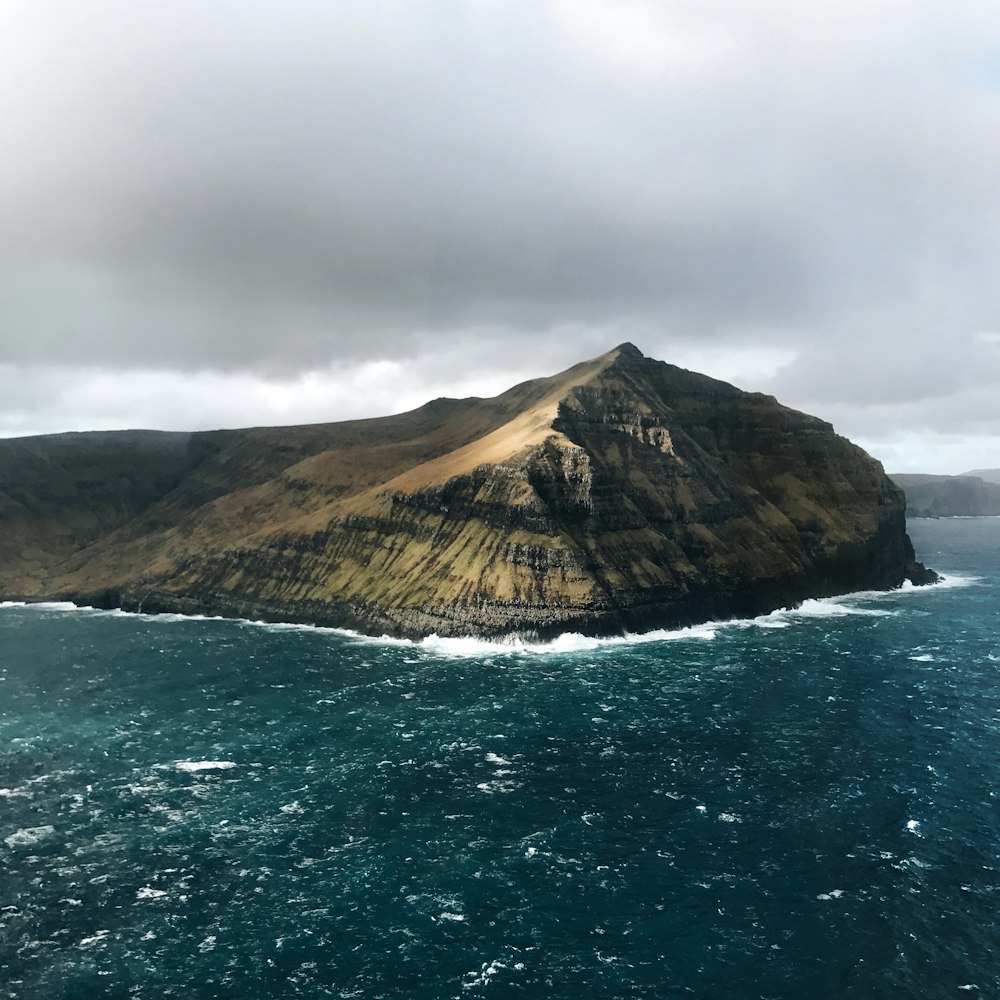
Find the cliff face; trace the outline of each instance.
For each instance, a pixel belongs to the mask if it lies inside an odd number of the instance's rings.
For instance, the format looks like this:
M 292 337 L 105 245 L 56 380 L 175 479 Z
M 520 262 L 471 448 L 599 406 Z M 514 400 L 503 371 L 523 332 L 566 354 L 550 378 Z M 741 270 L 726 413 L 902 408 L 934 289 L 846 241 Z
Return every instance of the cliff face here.
M 0 502 L 21 482 L 26 441 L 36 462 L 28 490 L 47 495 L 42 509 L 22 490 L 18 506 L 0 506 L 3 552 L 0 591 L 4 596 L 55 597 L 143 611 L 172 610 L 331 624 L 402 636 L 620 631 L 760 613 L 810 597 L 933 579 L 915 560 L 905 529 L 903 495 L 871 458 L 821 421 L 718 381 L 646 358 L 629 344 L 559 375 L 523 384 L 492 400 L 439 400 L 402 416 L 337 424 L 184 435 L 89 435 L 69 456 L 100 454 L 94 489 L 85 492 L 58 437 L 0 443 Z M 70 533 L 51 530 L 55 523 L 83 525 Z
M 961 476 L 910 474 L 892 474 L 891 479 L 905 491 L 907 502 L 907 516 L 914 517 L 983 516 L 1000 516 L 1000 484 L 970 473 Z M 987 474 L 994 470 L 980 470 Z

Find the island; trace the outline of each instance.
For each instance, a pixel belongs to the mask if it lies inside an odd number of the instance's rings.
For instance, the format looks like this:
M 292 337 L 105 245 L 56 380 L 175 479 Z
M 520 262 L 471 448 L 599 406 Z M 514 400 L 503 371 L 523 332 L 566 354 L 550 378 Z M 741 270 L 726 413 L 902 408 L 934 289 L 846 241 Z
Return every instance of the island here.
M 175 612 L 326 625 L 391 636 L 550 637 L 568 631 L 606 635 L 761 614 L 811 598 L 936 580 L 917 560 L 905 529 L 905 496 L 876 461 L 821 420 L 721 381 L 646 357 L 629 343 L 559 374 L 523 383 L 494 398 L 438 399 L 407 413 L 380 418 L 303 426 L 182 433 L 143 431 L 70 433 L 0 441 L 0 597 L 9 600 L 68 600 L 83 605 L 139 612 Z

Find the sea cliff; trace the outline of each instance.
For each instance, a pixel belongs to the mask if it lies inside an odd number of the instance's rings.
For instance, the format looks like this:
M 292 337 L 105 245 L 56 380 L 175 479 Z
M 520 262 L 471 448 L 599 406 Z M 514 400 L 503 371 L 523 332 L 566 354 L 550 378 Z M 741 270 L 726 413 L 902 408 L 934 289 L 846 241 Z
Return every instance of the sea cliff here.
M 1000 484 L 972 473 L 959 476 L 912 474 L 891 474 L 891 478 L 906 494 L 908 517 L 971 517 L 1000 515 Z M 994 470 L 981 470 L 988 474 Z
M 611 633 L 762 613 L 809 598 L 935 579 L 916 559 L 905 529 L 905 498 L 875 460 L 823 422 L 758 394 L 645 357 L 632 344 L 624 345 L 558 375 L 522 384 L 493 399 L 436 400 L 406 415 L 333 424 L 175 435 L 145 432 L 63 435 L 0 442 L 0 594 L 7 598 L 59 599 L 146 612 L 175 611 L 324 624 L 395 636 Z

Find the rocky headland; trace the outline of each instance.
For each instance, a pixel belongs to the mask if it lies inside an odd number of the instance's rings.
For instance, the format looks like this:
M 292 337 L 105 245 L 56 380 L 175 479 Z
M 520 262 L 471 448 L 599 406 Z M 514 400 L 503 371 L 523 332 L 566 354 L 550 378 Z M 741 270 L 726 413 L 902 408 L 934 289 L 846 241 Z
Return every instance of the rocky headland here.
M 758 614 L 814 597 L 933 581 L 935 575 L 916 561 L 905 528 L 905 496 L 872 458 L 820 420 L 725 383 L 645 357 L 629 343 L 560 374 L 524 383 L 493 399 L 439 399 L 405 415 L 332 424 L 179 434 L 138 431 L 56 435 L 0 441 L 0 595 L 7 599 L 56 599 L 143 612 L 172 611 L 331 625 L 396 636 L 612 633 Z
M 997 470 L 977 470 L 959 476 L 920 474 L 891 474 L 892 480 L 905 491 L 907 502 L 907 517 L 1000 516 L 1000 481 Z

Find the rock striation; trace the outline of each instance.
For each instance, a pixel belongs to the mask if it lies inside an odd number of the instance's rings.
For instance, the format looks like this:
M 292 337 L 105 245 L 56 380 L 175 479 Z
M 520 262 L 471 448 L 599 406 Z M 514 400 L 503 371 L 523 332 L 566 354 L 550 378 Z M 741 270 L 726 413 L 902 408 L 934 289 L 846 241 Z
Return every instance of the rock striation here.
M 59 599 L 146 612 L 175 611 L 332 625 L 397 636 L 529 634 L 544 637 L 570 630 L 604 634 L 762 613 L 812 597 L 931 581 L 936 577 L 917 562 L 905 529 L 905 498 L 876 461 L 820 420 L 717 380 L 647 358 L 631 344 L 556 375 L 524 383 L 493 399 L 438 399 L 406 415 L 334 424 L 182 434 L 123 432 L 49 436 L 0 442 L 0 594 L 7 598 Z

